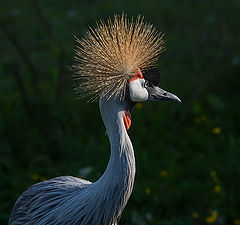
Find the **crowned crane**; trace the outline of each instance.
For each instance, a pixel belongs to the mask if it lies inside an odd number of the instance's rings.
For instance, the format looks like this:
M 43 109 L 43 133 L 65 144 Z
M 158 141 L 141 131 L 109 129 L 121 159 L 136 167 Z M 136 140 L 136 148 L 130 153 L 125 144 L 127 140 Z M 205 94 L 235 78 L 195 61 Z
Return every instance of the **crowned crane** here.
M 160 77 L 155 65 L 159 55 L 164 49 L 163 37 L 152 25 L 144 22 L 141 16 L 134 20 L 129 20 L 124 13 L 121 16 L 115 15 L 113 19 L 98 22 L 94 28 L 90 28 L 80 40 L 76 38 L 77 44 L 74 69 L 75 73 L 74 77 L 77 93 L 82 97 L 86 97 L 91 101 L 99 100 L 99 106 L 102 118 L 105 125 L 111 148 L 110 160 L 104 173 L 96 182 L 90 182 L 77 177 L 67 176 L 58 177 L 35 184 L 27 189 L 17 200 L 12 210 L 9 221 L 9 225 L 108 225 L 116 225 L 133 189 L 135 174 L 135 160 L 133 147 L 127 132 L 131 124 L 131 110 L 136 103 L 151 100 L 155 101 L 162 100 L 176 102 L 181 102 L 178 97 L 158 87 Z

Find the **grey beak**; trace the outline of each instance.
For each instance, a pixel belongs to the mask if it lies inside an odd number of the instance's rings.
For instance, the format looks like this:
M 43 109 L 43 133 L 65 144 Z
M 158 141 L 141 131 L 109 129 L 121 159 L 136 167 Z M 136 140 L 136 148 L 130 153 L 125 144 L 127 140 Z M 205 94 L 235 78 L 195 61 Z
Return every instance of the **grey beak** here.
M 160 88 L 156 86 L 151 86 L 153 87 L 147 87 L 148 93 L 149 95 L 148 100 L 157 101 L 167 101 L 176 102 L 180 103 L 181 101 L 177 96 Z

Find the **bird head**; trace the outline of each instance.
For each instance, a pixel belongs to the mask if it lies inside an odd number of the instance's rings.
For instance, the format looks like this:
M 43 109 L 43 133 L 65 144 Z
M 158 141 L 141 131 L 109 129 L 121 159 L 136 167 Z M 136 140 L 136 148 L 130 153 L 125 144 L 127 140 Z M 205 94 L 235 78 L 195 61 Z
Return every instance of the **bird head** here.
M 127 130 L 130 128 L 131 124 L 131 111 L 135 103 L 149 101 L 147 100 L 154 101 L 162 101 L 177 102 L 181 102 L 181 100 L 175 95 L 158 87 L 158 86 L 160 82 L 160 75 L 157 69 L 155 68 L 150 69 L 146 71 L 142 74 L 141 70 L 138 67 L 137 71 L 132 77 L 129 81 L 128 86 L 128 93 L 129 93 L 126 97 L 125 101 L 127 102 L 126 107 L 124 114 L 124 120 L 125 126 Z
M 130 98 L 132 102 L 143 102 L 148 100 L 157 101 L 166 101 L 177 102 L 181 102 L 181 101 L 178 97 L 171 93 L 164 90 L 159 87 L 158 86 L 160 82 L 160 75 L 157 69 L 155 68 L 144 72 L 144 75 L 139 68 L 137 71 L 130 80 L 129 83 L 129 92 Z
M 112 21 L 110 18 L 106 21 L 99 21 L 94 28 L 89 28 L 81 39 L 76 38 L 77 43 L 75 60 L 76 62 L 73 66 L 75 73 L 74 77 L 75 85 L 75 90 L 80 97 L 87 97 L 89 101 L 95 101 L 100 98 L 113 99 L 127 103 L 128 106 L 125 113 L 125 117 L 124 121 L 127 129 L 129 129 L 131 121 L 130 112 L 133 105 L 137 102 L 143 102 L 149 100 L 155 101 L 160 100 L 180 102 L 178 97 L 158 87 L 160 80 L 159 73 L 155 65 L 161 52 L 165 49 L 162 33 L 158 32 L 154 26 L 143 21 L 143 17 L 138 16 L 136 20 L 127 18 L 126 14 L 123 13 L 121 16 L 115 15 Z

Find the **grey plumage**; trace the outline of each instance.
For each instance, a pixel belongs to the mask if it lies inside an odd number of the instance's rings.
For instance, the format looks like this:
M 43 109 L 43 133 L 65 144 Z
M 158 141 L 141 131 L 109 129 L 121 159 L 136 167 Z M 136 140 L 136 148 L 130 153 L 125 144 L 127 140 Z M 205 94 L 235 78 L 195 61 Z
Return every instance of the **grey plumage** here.
M 102 117 L 106 127 L 111 146 L 111 154 L 109 163 L 103 175 L 100 179 L 93 183 L 78 178 L 67 176 L 59 177 L 48 180 L 34 185 L 25 191 L 18 199 L 12 211 L 9 221 L 9 225 L 25 224 L 28 225 L 42 225 L 46 224 L 53 225 L 63 224 L 80 225 L 107 225 L 116 224 L 125 206 L 132 191 L 135 173 L 135 159 L 132 145 L 124 125 L 122 118 L 126 102 L 110 99 L 102 98 L 99 104 Z

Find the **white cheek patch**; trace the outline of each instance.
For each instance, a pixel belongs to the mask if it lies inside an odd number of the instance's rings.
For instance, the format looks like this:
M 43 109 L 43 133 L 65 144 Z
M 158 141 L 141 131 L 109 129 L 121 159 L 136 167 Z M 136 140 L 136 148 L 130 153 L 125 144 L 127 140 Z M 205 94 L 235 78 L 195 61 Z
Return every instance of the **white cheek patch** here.
M 145 80 L 143 79 L 137 79 L 129 82 L 129 87 L 130 97 L 133 102 L 142 102 L 147 100 L 148 98 L 148 92 L 144 86 Z

